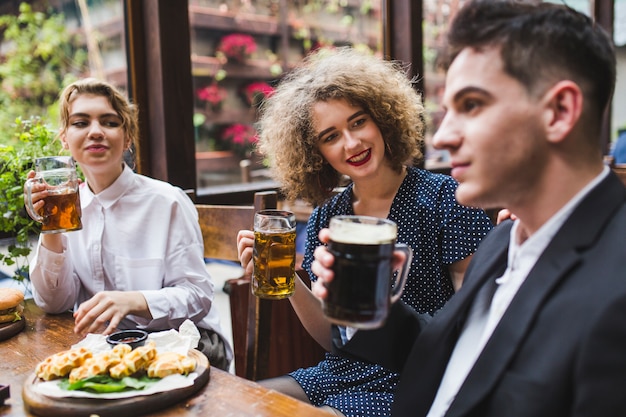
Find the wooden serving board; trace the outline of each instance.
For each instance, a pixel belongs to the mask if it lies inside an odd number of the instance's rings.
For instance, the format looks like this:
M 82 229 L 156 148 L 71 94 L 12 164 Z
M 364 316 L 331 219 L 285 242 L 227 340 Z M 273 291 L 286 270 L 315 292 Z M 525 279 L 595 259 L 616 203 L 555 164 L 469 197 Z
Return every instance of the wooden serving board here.
M 0 341 L 8 339 L 14 336 L 20 332 L 25 328 L 25 324 L 26 320 L 23 316 L 22 319 L 18 321 L 10 323 L 4 323 L 0 324 Z
M 209 372 L 210 368 L 208 360 L 202 353 L 193 349 L 188 355 L 196 360 L 197 365 L 195 371 L 198 375 L 191 386 L 174 390 L 146 396 L 140 396 L 118 399 L 69 398 L 54 398 L 39 394 L 32 388 L 39 382 L 34 372 L 25 381 L 22 393 L 25 407 L 28 411 L 39 416 L 52 417 L 83 417 L 95 414 L 101 417 L 132 417 L 142 415 L 161 410 L 182 400 L 194 394 L 204 386 L 209 380 Z

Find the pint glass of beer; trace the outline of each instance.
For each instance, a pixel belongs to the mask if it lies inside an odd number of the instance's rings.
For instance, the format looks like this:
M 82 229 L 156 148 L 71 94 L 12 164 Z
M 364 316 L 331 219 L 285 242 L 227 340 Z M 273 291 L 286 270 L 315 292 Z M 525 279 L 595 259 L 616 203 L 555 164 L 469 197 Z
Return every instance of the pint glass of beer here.
M 390 305 L 399 299 L 402 293 L 412 258 L 412 249 L 404 244 L 396 243 L 397 225 L 390 220 L 364 216 L 334 216 L 330 221 L 330 240 L 327 248 L 335 257 L 333 266 L 334 278 L 327 286 L 328 293 L 323 307 L 324 313 L 330 321 L 336 324 L 363 329 L 369 329 L 379 327 L 385 323 Z M 395 249 L 404 251 L 407 259 L 398 273 L 398 278 L 394 280 L 392 268 L 392 256 Z
M 295 291 L 295 255 L 296 225 L 295 216 L 292 212 L 281 210 L 263 210 L 255 213 L 254 224 L 254 232 L 255 238 L 253 252 L 253 268 L 252 291 L 258 297 L 268 299 L 280 299 L 290 297 Z
M 41 223 L 41 233 L 55 233 L 73 231 L 82 229 L 80 200 L 78 192 L 78 179 L 74 159 L 68 156 L 56 156 L 52 157 L 43 157 L 35 159 L 35 177 L 26 181 L 26 208 L 32 218 Z M 32 186 L 37 183 L 46 185 L 48 195 L 44 200 L 44 206 L 39 211 L 35 211 L 32 201 Z

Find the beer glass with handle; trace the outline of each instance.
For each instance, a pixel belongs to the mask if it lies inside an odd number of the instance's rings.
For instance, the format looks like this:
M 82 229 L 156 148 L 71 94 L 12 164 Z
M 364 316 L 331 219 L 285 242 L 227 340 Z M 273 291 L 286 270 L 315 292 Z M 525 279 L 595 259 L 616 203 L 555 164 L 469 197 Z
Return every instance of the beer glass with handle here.
M 295 290 L 295 256 L 296 224 L 294 212 L 281 210 L 263 210 L 256 213 L 254 219 L 254 233 L 255 237 L 253 251 L 253 268 L 252 291 L 258 297 L 268 299 L 282 299 L 292 296 Z
M 329 320 L 336 324 L 364 329 L 380 327 L 385 322 L 390 305 L 398 300 L 402 293 L 412 259 L 412 250 L 408 245 L 396 243 L 397 233 L 397 226 L 393 221 L 369 216 L 343 215 L 331 218 L 329 227 L 330 231 L 329 251 L 336 257 L 333 265 L 334 279 L 327 285 L 328 295 L 324 303 L 324 313 Z M 392 258 L 394 250 L 400 250 L 405 253 L 406 259 L 394 283 L 392 267 Z
M 51 157 L 43 157 L 35 159 L 35 177 L 26 181 L 26 208 L 31 217 L 42 224 L 40 233 L 58 233 L 78 230 L 82 229 L 80 200 L 78 190 L 79 183 L 75 163 L 72 157 L 66 156 L 55 156 Z M 44 205 L 38 212 L 34 209 L 32 198 L 32 186 L 37 183 L 46 185 L 48 193 L 44 200 Z

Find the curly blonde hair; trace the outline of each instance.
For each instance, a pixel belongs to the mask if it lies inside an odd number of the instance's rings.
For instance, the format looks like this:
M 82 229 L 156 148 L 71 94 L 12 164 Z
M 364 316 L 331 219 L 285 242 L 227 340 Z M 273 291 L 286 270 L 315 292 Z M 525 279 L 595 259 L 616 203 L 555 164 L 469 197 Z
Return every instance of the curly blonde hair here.
M 272 95 L 263 102 L 257 127 L 259 134 L 258 148 L 269 161 L 272 175 L 280 184 L 287 199 L 301 198 L 315 206 L 321 204 L 331 196 L 334 188 L 339 185 L 341 174 L 326 162 L 318 148 L 318 138 L 313 126 L 312 107 L 316 102 L 341 99 L 361 108 L 369 114 L 380 130 L 385 144 L 385 154 L 392 168 L 400 171 L 403 165 L 422 157 L 425 125 L 424 107 L 420 96 L 413 87 L 413 80 L 408 78 L 404 67 L 400 62 L 383 60 L 375 56 L 346 47 L 332 50 L 320 50 L 304 59 L 302 64 L 283 78 Z

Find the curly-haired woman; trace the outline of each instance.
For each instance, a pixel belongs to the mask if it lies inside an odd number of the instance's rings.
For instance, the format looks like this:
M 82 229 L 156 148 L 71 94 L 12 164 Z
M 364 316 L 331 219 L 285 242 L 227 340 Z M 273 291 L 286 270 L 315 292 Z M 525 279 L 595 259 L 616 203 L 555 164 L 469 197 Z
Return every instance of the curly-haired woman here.
M 456 203 L 454 195 L 457 184 L 451 177 L 411 167 L 412 162 L 421 158 L 425 118 L 421 98 L 415 90 L 402 65 L 348 48 L 321 50 L 305 59 L 303 65 L 286 75 L 274 92 L 264 103 L 258 127 L 260 150 L 269 158 L 273 174 L 289 199 L 300 198 L 316 206 L 307 224 L 307 237 L 303 267 L 316 280 L 310 269 L 314 249 L 320 245 L 318 231 L 327 226 L 332 215 L 353 214 L 388 218 L 398 224 L 398 241 L 413 247 L 414 256 L 402 299 L 420 313 L 433 313 L 443 306 L 461 284 L 466 267 L 479 242 L 493 226 L 482 210 L 464 207 Z M 326 359 L 313 367 L 294 371 L 288 375 L 262 381 L 264 385 L 345 416 L 388 416 L 399 376 L 394 370 L 381 365 L 361 362 L 327 352 Z M 331 325 L 323 316 L 320 304 L 302 281 L 298 281 L 295 294 L 289 299 L 301 321 L 314 338 L 330 352 L 333 343 Z M 250 273 L 254 235 L 251 231 L 241 231 L 238 236 L 238 249 L 242 266 Z M 343 175 L 352 180 L 343 192 L 333 196 L 333 191 L 339 184 Z M 344 344 L 354 333 L 355 329 L 335 328 Z

